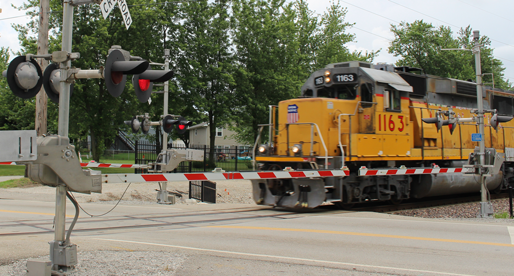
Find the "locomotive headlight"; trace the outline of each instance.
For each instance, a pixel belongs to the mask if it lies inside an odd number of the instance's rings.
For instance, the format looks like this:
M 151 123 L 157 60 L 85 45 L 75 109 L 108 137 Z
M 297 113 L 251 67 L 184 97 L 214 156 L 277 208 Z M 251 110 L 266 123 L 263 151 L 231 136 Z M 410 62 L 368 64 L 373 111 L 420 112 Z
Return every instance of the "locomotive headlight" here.
M 331 72 L 327 70 L 327 72 L 326 70 L 324 74 L 326 78 L 327 77 L 330 76 Z
M 325 77 L 325 83 L 330 83 L 331 79 L 330 77 Z
M 291 149 L 291 150 L 295 155 L 300 153 L 302 148 L 303 147 L 299 144 L 295 144 Z
M 264 153 L 268 152 L 268 145 L 262 145 L 258 147 L 258 150 L 260 154 L 266 154 Z

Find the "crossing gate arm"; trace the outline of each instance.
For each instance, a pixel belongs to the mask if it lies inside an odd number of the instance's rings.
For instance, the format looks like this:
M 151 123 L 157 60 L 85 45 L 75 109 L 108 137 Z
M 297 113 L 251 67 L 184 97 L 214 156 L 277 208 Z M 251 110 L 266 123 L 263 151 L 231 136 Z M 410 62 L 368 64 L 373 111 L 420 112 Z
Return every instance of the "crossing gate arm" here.
M 442 168 L 435 166 L 431 168 L 407 168 L 401 167 L 397 169 L 369 169 L 365 167 L 361 167 L 358 172 L 358 176 L 376 176 L 399 175 L 412 175 L 431 174 L 464 173 L 472 172 L 474 169 L 466 168 Z
M 234 180 L 248 180 L 271 179 L 285 179 L 308 178 L 341 177 L 349 176 L 349 170 L 311 170 L 307 171 L 273 171 L 239 172 L 224 172 L 190 173 L 178 173 L 156 174 L 106 174 L 102 175 L 102 183 L 117 183 L 140 182 L 164 182 L 187 181 L 201 180 L 205 181 Z

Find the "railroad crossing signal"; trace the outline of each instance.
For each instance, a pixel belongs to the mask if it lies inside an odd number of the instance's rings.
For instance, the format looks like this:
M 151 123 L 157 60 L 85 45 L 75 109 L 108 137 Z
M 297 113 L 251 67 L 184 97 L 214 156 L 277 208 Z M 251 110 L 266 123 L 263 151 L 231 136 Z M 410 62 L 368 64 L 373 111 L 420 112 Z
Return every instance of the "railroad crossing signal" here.
M 180 117 L 178 118 L 177 127 L 177 133 L 181 135 L 185 133 L 187 131 L 188 127 L 192 125 L 192 122 L 185 119 L 186 118 Z
M 508 122 L 514 118 L 511 116 L 500 116 L 495 113 L 491 118 L 490 120 L 490 124 L 497 132 L 497 128 L 500 122 Z
M 126 61 L 125 57 L 121 51 L 117 49 L 110 52 L 106 61 L 105 66 L 104 73 L 104 77 L 107 89 L 110 94 L 115 97 L 119 97 L 122 93 L 124 89 L 127 79 L 126 75 L 133 74 L 140 74 L 147 70 L 149 62 L 145 60 L 137 61 Z
M 126 0 L 102 0 L 100 4 L 101 11 L 104 19 L 108 18 L 107 17 L 114 8 L 117 3 L 119 5 L 118 6 L 122 14 L 124 24 L 125 24 L 127 31 L 132 23 L 132 19 L 127 5 Z
M 431 118 L 426 118 L 422 119 L 423 122 L 428 123 L 433 123 L 436 125 L 437 131 L 439 131 L 443 125 L 447 125 L 448 123 L 448 121 L 447 120 L 443 120 L 439 114 L 436 114 L 436 116 Z
M 43 86 L 47 95 L 54 103 L 59 104 L 59 96 L 61 92 L 61 78 L 60 69 L 58 63 L 50 63 L 46 68 L 43 74 Z M 73 92 L 73 83 L 70 87 L 70 98 Z
M 164 82 L 170 80 L 174 76 L 174 72 L 170 70 L 153 70 L 148 67 L 148 69 L 142 73 L 137 75 L 134 75 L 132 81 L 135 91 L 137 97 L 139 101 L 143 103 L 148 101 L 151 95 L 153 88 L 153 82 Z
M 173 130 L 173 127 L 176 123 L 177 125 L 178 120 L 173 118 L 173 116 L 171 115 L 166 115 L 162 121 L 161 124 L 162 127 L 164 132 L 169 133 Z
M 457 126 L 458 121 L 457 118 L 451 118 L 453 119 L 449 119 L 447 124 L 448 124 L 450 132 L 451 136 L 452 135 Z

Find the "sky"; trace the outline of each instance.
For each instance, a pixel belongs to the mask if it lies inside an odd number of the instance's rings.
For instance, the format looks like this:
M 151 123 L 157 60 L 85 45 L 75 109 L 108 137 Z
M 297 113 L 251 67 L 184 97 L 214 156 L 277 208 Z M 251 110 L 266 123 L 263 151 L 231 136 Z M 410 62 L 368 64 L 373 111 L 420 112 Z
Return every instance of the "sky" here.
M 514 19 L 511 15 L 514 10 L 514 1 L 510 0 L 405 0 L 340 0 L 341 5 L 347 8 L 346 22 L 356 24 L 348 31 L 356 35 L 356 41 L 347 45 L 351 50 L 368 51 L 380 50 L 379 55 L 375 58 L 374 62 L 394 63 L 398 58 L 388 53 L 387 48 L 394 37 L 390 31 L 391 24 L 398 24 L 403 21 L 411 23 L 417 20 L 423 20 L 437 26 L 443 25 L 451 28 L 455 34 L 460 28 L 464 28 L 470 25 L 473 30 L 479 30 L 481 35 L 486 35 L 491 39 L 495 57 L 502 61 L 505 68 L 504 74 L 507 79 L 514 83 L 514 35 L 511 31 L 514 24 Z M 0 47 L 8 47 L 15 52 L 20 49 L 17 34 L 11 26 L 12 23 L 24 24 L 28 23 L 28 17 L 11 7 L 12 2 L 19 6 L 22 1 L 0 0 L 0 7 L 2 11 L 0 15 Z M 319 14 L 325 12 L 332 2 L 328 0 L 307 0 L 310 9 Z

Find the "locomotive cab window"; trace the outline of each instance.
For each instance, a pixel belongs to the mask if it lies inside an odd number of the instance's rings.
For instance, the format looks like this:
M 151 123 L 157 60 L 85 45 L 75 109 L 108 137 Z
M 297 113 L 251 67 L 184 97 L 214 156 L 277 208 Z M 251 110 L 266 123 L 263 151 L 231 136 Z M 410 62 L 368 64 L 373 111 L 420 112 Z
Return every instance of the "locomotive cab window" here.
M 327 87 L 320 89 L 317 90 L 317 97 L 333 98 L 340 99 L 352 100 L 356 98 L 358 85 L 335 85 L 331 87 Z
M 401 111 L 401 99 L 400 92 L 397 90 L 386 89 L 385 91 L 384 89 L 384 109 L 391 111 Z
M 373 87 L 371 83 L 362 83 L 360 87 L 360 94 L 362 103 L 361 104 L 362 107 L 368 107 L 372 106 L 371 102 L 373 102 Z

